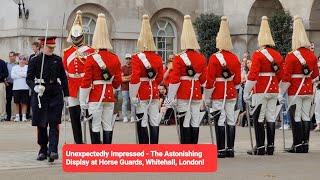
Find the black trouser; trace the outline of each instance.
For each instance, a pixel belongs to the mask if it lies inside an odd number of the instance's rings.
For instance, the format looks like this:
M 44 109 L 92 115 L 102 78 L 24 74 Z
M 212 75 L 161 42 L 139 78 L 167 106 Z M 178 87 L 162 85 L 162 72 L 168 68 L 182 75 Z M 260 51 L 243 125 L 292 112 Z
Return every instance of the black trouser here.
M 11 117 L 11 106 L 13 94 L 13 83 L 8 83 L 8 86 L 6 88 L 6 106 L 7 120 L 10 121 Z
M 37 129 L 37 139 L 39 146 L 40 144 L 40 149 L 39 153 L 47 154 L 48 151 L 50 155 L 51 151 L 52 152 L 58 153 L 59 132 L 59 126 L 58 124 L 52 125 L 54 124 L 50 124 L 49 127 L 49 134 L 48 132 L 48 128 L 46 127 L 42 127 L 38 126 Z M 48 146 L 48 142 L 49 144 L 49 149 Z

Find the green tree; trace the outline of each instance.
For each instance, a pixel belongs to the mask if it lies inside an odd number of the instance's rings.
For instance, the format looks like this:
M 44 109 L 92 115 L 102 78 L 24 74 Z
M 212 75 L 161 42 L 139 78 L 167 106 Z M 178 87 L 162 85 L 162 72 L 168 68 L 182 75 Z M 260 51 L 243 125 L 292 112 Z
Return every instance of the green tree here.
M 292 17 L 289 11 L 281 10 L 277 11 L 275 11 L 272 15 L 269 20 L 271 32 L 276 45 L 275 49 L 279 52 L 280 52 L 283 57 L 285 57 L 287 53 L 291 51 L 292 37 L 292 23 L 293 25 Z
M 194 23 L 194 26 L 196 30 L 197 34 L 198 41 L 201 49 L 200 50 L 201 53 L 206 56 L 207 60 L 213 53 L 217 52 L 216 45 L 216 37 L 219 30 L 220 24 L 220 16 L 213 14 L 215 13 L 210 13 L 208 14 L 202 14 L 198 17 L 196 19 Z

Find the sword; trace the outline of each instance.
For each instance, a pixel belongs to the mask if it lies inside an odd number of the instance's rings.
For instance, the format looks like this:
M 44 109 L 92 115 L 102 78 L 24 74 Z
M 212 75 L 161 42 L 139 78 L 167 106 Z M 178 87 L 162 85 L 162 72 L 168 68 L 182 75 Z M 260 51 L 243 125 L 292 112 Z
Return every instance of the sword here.
M 181 135 L 179 126 L 178 122 L 179 124 L 178 119 L 176 109 L 177 108 L 173 107 L 174 113 L 175 122 L 177 131 L 178 140 L 181 145 Z
M 43 77 L 44 60 L 45 54 L 43 51 L 42 58 L 41 66 L 40 75 L 40 79 L 39 86 L 41 86 Z M 45 47 L 47 43 L 48 29 L 48 19 L 46 23 L 46 28 L 45 37 L 44 46 L 42 47 Z M 41 102 L 40 98 L 43 94 L 38 93 L 37 97 L 38 99 L 38 106 L 41 110 Z
M 250 117 L 250 111 L 249 113 L 250 109 L 250 106 L 248 102 L 246 104 L 246 108 L 247 110 L 246 111 L 248 124 L 249 130 L 250 140 L 252 152 L 252 155 L 254 155 L 254 150 L 252 136 L 251 126 Z
M 280 119 L 282 123 L 282 130 L 283 144 L 283 151 L 286 152 L 285 149 L 285 138 L 284 123 L 284 116 L 283 118 L 284 114 L 284 110 L 283 112 L 284 108 L 283 107 L 285 106 L 281 105 L 280 114 L 281 112 L 280 116 Z

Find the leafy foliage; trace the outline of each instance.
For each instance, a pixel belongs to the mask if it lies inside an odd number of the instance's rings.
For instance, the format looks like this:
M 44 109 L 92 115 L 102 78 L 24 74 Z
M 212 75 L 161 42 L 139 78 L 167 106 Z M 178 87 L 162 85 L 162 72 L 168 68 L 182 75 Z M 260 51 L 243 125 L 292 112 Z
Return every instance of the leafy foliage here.
M 274 40 L 276 45 L 275 49 L 284 57 L 287 53 L 291 51 L 292 37 L 292 28 L 293 24 L 292 17 L 289 11 L 281 10 L 277 11 L 275 11 L 272 15 L 269 20 L 270 27 L 272 34 Z
M 216 45 L 216 37 L 219 30 L 220 24 L 220 16 L 214 14 L 214 13 L 211 13 L 207 14 L 202 14 L 198 17 L 196 19 L 194 23 L 194 26 L 197 32 L 197 36 L 200 47 L 200 52 L 204 55 L 205 55 L 208 60 L 213 53 L 217 52 Z

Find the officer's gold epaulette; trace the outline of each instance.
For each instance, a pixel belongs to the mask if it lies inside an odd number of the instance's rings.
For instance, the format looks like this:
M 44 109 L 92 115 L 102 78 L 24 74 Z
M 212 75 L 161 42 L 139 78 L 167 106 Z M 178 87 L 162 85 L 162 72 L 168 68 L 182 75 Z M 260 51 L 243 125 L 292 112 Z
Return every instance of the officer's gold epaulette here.
M 72 46 L 68 46 L 70 47 L 66 48 L 63 50 L 64 52 L 70 49 Z

